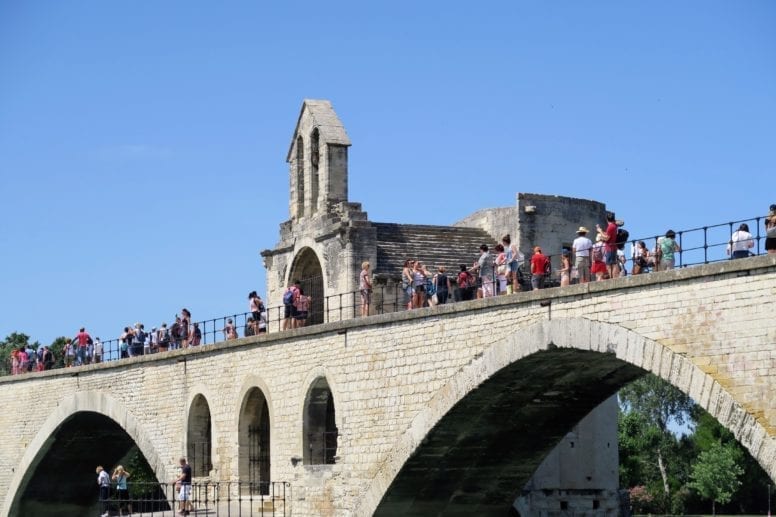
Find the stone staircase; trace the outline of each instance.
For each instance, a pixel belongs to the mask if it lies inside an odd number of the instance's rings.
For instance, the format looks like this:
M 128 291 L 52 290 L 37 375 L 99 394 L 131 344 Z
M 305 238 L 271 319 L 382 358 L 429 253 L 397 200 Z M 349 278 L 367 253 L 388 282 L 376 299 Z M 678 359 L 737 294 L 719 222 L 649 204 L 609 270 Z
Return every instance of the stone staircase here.
M 492 249 L 496 244 L 496 240 L 484 230 L 477 228 L 386 223 L 371 223 L 376 230 L 377 264 L 373 273 L 393 277 L 400 277 L 404 261 L 408 259 L 420 259 L 431 273 L 436 272 L 437 266 L 445 266 L 449 273 L 455 274 L 461 264 L 471 265 L 480 256 L 479 247 L 485 243 Z

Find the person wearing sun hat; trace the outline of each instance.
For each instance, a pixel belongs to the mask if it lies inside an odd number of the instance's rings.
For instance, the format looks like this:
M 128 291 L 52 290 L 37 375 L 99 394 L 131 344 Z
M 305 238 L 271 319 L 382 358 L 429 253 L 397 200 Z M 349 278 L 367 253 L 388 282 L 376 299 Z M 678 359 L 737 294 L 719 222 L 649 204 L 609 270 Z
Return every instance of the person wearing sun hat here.
M 590 257 L 590 252 L 593 246 L 592 241 L 586 236 L 589 232 L 586 227 L 580 226 L 576 233 L 577 235 L 572 244 L 572 249 L 575 259 L 575 265 L 580 283 L 586 283 L 590 281 L 590 268 L 591 264 Z

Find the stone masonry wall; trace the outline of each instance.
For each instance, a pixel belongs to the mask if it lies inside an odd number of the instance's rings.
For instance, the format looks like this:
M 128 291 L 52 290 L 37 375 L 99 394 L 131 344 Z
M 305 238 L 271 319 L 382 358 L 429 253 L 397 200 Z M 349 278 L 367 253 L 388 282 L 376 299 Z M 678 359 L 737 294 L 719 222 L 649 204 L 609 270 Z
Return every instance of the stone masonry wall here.
M 271 423 L 272 480 L 292 483 L 292 515 L 371 515 L 397 472 L 426 433 L 460 398 L 501 368 L 549 345 L 615 352 L 618 358 L 660 375 L 689 394 L 738 437 L 771 476 L 776 479 L 776 330 L 773 322 L 776 295 L 776 255 L 529 293 L 342 322 L 148 357 L 0 380 L 4 410 L 0 416 L 0 496 L 5 516 L 37 452 L 60 423 L 75 411 L 97 411 L 118 421 L 136 441 L 161 479 L 172 479 L 177 459 L 185 450 L 188 409 L 197 393 L 205 396 L 212 411 L 214 475 L 224 481 L 237 479 L 237 425 L 242 398 L 256 385 L 268 399 Z M 318 376 L 326 376 L 334 397 L 339 438 L 337 464 L 325 466 L 292 466 L 291 457 L 301 456 L 303 405 L 308 388 Z M 113 382 L 119 377 L 126 388 L 116 389 Z M 29 393 L 36 393 L 36 405 L 28 404 Z

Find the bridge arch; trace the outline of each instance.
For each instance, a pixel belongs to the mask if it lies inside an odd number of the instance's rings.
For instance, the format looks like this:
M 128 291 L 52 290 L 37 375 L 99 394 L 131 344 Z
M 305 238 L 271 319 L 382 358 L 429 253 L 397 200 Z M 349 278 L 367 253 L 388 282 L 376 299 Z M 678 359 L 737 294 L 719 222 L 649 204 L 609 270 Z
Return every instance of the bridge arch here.
M 237 440 L 238 445 L 237 464 L 237 478 L 241 484 L 239 489 L 245 493 L 252 493 L 269 494 L 272 472 L 272 435 L 273 409 L 268 387 L 261 377 L 250 375 L 244 382 L 238 393 L 239 405 L 236 412 Z
M 138 420 L 120 400 L 101 392 L 93 391 L 85 391 L 73 394 L 61 400 L 26 447 L 25 451 L 15 469 L 6 493 L 14 495 L 5 499 L 2 515 L 10 515 L 11 510 L 15 507 L 25 487 L 30 480 L 47 450 L 47 444 L 63 424 L 76 415 L 82 413 L 96 413 L 113 421 L 132 439 L 156 475 L 157 479 L 167 479 L 169 476 L 166 470 L 168 466 L 159 455 L 151 434 L 146 431 Z
M 213 427 L 210 406 L 206 397 L 202 393 L 197 393 L 188 406 L 188 413 L 186 429 L 186 458 L 192 469 L 193 477 L 204 477 L 209 475 L 213 465 L 212 461 Z
M 487 349 L 433 396 L 426 409 L 419 413 L 391 449 L 355 510 L 354 515 L 386 515 L 400 507 L 408 515 L 406 499 L 415 491 L 436 492 L 447 489 L 445 496 L 462 501 L 470 497 L 467 488 L 472 488 L 472 480 L 461 478 L 451 484 L 446 475 L 437 480 L 437 485 L 418 486 L 417 479 L 405 478 L 404 473 L 418 468 L 425 447 L 437 454 L 443 440 L 458 440 L 455 446 L 466 447 L 466 433 L 445 431 L 456 414 L 461 417 L 467 403 L 472 406 L 489 403 L 487 387 L 502 389 L 519 363 L 526 363 L 528 371 L 573 356 L 585 370 L 599 370 L 597 398 L 588 400 L 590 393 L 573 393 L 566 403 L 558 438 L 598 403 L 614 393 L 622 386 L 648 372 L 652 372 L 690 396 L 735 436 L 772 478 L 776 478 L 776 448 L 763 426 L 750 414 L 712 377 L 697 367 L 687 358 L 656 342 L 620 326 L 579 318 L 568 318 L 540 322 L 518 331 Z M 546 437 L 530 445 L 537 449 L 527 470 L 513 479 L 503 479 L 487 488 L 504 491 L 504 503 L 510 505 L 522 485 L 514 479 L 526 480 L 557 441 Z M 556 403 L 551 398 L 567 396 L 554 389 L 527 394 L 527 404 L 543 405 Z M 557 384 L 561 386 L 565 383 L 573 390 L 579 388 L 578 381 L 563 378 L 565 372 L 556 368 Z M 487 433 L 481 429 L 469 430 L 468 439 L 482 439 Z M 507 451 L 513 444 L 496 443 L 492 446 Z M 497 479 L 502 473 L 495 467 L 489 474 Z M 494 441 L 505 437 L 493 435 L 483 439 Z M 568 409 L 571 398 L 578 403 Z M 390 493 L 397 493 L 398 497 L 392 501 Z M 487 510 L 480 507 L 480 513 L 487 514 Z
M 337 409 L 339 391 L 336 377 L 333 372 L 320 365 L 308 373 L 301 385 L 301 389 L 297 400 L 301 401 L 299 412 L 301 416 L 302 427 L 300 433 L 301 457 L 304 465 L 322 465 L 338 463 L 339 450 L 343 447 L 343 411 Z M 322 439 L 313 443 L 313 448 L 318 447 L 318 453 L 313 453 L 311 458 L 309 433 L 311 424 L 308 412 L 312 408 L 315 413 L 316 422 L 312 422 L 314 428 L 324 433 L 329 432 L 329 444 L 331 451 L 328 463 L 322 452 L 326 447 L 326 443 Z M 316 408 L 310 407 L 311 397 L 322 395 L 324 391 L 328 391 L 328 398 L 318 400 L 323 403 Z M 312 461 L 317 457 L 322 457 L 325 461 Z M 328 421 L 326 412 L 331 409 Z M 330 401 L 331 407 L 327 406 Z

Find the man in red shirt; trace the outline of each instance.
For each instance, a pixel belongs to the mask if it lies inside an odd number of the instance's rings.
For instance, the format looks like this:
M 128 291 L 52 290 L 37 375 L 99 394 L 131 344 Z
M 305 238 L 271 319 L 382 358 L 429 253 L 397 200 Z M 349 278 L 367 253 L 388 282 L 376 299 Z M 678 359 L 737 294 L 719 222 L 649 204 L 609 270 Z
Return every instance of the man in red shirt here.
M 82 365 L 86 364 L 86 353 L 87 347 L 92 340 L 89 334 L 86 332 L 84 327 L 81 327 L 78 334 L 73 338 L 73 342 L 77 347 L 76 356 L 77 354 L 77 365 Z
M 609 278 L 616 278 L 619 274 L 619 270 L 617 252 L 617 225 L 615 221 L 615 215 L 611 212 L 607 212 L 606 216 L 607 222 L 606 230 L 602 230 L 601 226 L 596 224 L 597 233 L 603 236 L 603 242 L 605 242 L 605 262 L 609 276 Z
M 543 288 L 546 271 L 548 267 L 548 258 L 542 254 L 542 250 L 539 246 L 535 246 L 533 255 L 531 258 L 531 270 L 532 276 L 531 280 L 532 288 L 535 290 Z

